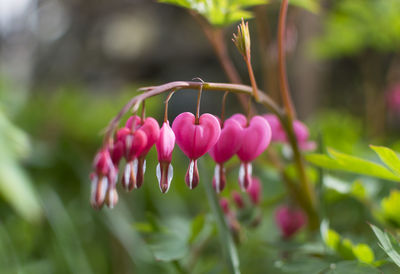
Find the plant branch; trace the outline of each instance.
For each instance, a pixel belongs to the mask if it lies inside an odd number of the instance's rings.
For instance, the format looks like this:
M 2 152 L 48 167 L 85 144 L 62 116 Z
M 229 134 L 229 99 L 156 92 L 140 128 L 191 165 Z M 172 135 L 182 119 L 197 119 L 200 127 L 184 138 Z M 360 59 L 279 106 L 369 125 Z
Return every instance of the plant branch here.
M 285 52 L 286 49 L 285 44 L 285 29 L 288 5 L 288 0 L 282 0 L 279 17 L 278 30 L 278 61 L 279 69 L 280 89 L 285 110 L 286 116 L 278 116 L 288 136 L 290 145 L 292 149 L 295 163 L 297 169 L 300 182 L 300 191 L 301 189 L 299 200 L 303 201 L 303 208 L 306 212 L 308 216 L 310 229 L 316 229 L 319 225 L 319 220 L 316 208 L 316 202 L 314 189 L 308 180 L 306 173 L 305 163 L 299 148 L 293 125 L 293 121 L 296 115 L 292 100 L 290 95 L 286 69 Z
M 238 84 L 216 83 L 209 82 L 181 81 L 176 81 L 157 86 L 145 87 L 138 90 L 144 92 L 131 99 L 111 121 L 105 131 L 104 144 L 108 142 L 117 127 L 122 116 L 127 113 L 131 108 L 134 113 L 137 110 L 141 102 L 146 99 L 172 90 L 189 89 L 198 89 L 202 86 L 203 90 L 207 90 L 222 91 L 222 92 L 229 91 L 233 93 L 247 95 L 252 95 L 253 91 L 252 87 Z M 283 117 L 283 111 L 270 97 L 260 90 L 258 92 L 259 98 L 259 102 L 268 108 L 268 109 L 279 117 Z

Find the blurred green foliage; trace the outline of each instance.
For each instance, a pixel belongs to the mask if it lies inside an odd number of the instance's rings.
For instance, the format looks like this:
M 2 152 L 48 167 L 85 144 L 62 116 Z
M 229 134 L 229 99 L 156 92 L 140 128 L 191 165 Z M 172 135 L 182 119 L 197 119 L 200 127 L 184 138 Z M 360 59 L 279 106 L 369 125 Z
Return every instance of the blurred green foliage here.
M 257 5 L 264 5 L 270 2 L 269 0 L 157 0 L 160 2 L 176 5 L 196 12 L 203 16 L 212 25 L 221 27 L 222 26 L 226 26 L 239 21 L 242 19 L 249 19 L 253 17 L 253 12 L 247 9 Z M 319 0 L 294 0 L 289 3 L 306 9 L 313 12 L 317 12 L 319 9 Z
M 332 6 L 326 17 L 323 35 L 313 42 L 313 53 L 319 57 L 332 58 L 343 56 L 357 55 L 365 50 L 372 49 L 378 51 L 397 51 L 400 47 L 400 2 L 397 0 L 342 0 L 338 1 L 332 1 Z

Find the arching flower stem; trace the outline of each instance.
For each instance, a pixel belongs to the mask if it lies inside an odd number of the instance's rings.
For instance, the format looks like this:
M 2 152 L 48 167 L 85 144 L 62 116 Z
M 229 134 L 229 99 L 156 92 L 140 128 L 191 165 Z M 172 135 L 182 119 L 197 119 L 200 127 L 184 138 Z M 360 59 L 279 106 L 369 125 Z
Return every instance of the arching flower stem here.
M 168 120 L 168 107 L 169 101 L 174 93 L 175 93 L 175 90 L 172 90 L 167 97 L 165 101 L 164 119 L 164 122 L 167 122 Z

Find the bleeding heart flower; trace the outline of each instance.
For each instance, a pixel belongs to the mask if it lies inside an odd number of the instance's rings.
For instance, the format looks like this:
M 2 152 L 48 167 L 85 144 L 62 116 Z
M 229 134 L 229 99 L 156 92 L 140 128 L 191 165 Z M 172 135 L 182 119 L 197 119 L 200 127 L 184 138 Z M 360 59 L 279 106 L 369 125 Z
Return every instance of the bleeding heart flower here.
M 314 150 L 316 147 L 316 143 L 308 140 L 309 138 L 309 131 L 306 125 L 299 120 L 295 120 L 293 123 L 293 127 L 296 138 L 299 146 L 301 150 L 306 151 Z M 288 139 L 286 133 L 283 128 L 281 123 L 276 115 L 272 114 L 266 114 L 262 116 L 270 123 L 272 135 L 271 141 L 276 142 L 284 143 L 288 143 Z
M 108 148 L 104 148 L 99 151 L 95 157 L 93 164 L 94 171 L 91 175 L 91 203 L 94 209 L 100 209 L 105 202 L 111 209 L 117 203 L 118 199 L 118 195 L 116 191 L 116 186 L 118 171 L 113 162 Z
M 243 128 L 243 142 L 237 154 L 242 163 L 239 170 L 239 182 L 240 186 L 243 191 L 247 189 L 251 183 L 252 167 L 251 162 L 259 156 L 268 146 L 270 142 L 271 138 L 271 129 L 269 124 L 263 117 L 259 116 L 254 116 L 247 126 L 247 120 L 245 116 L 241 114 L 236 114 L 231 117 L 240 123 Z
M 278 208 L 275 215 L 275 220 L 284 238 L 289 238 L 294 235 L 297 231 L 305 225 L 307 221 L 307 217 L 302 210 L 288 207 L 289 206 L 283 205 Z
M 217 142 L 208 152 L 217 164 L 215 168 L 213 182 L 213 186 L 217 193 L 221 192 L 224 188 L 226 183 L 225 170 L 223 164 L 227 161 L 234 155 L 237 153 L 241 146 L 243 141 L 243 129 L 239 122 L 234 119 L 230 118 L 223 123 L 223 127 L 219 138 Z
M 172 124 L 172 128 L 175 134 L 177 143 L 186 156 L 190 159 L 189 167 L 185 177 L 186 184 L 192 189 L 197 186 L 199 179 L 197 164 L 197 159 L 209 151 L 211 147 L 215 145 L 220 135 L 221 130 L 218 119 L 212 115 L 207 113 L 200 116 L 197 124 L 196 119 L 192 113 L 186 112 L 177 116 Z
M 138 161 L 137 165 L 136 180 L 136 188 L 140 188 L 143 183 L 146 164 L 145 157 L 149 151 L 159 138 L 160 130 L 158 123 L 154 118 L 150 117 L 147 118 L 142 121 L 141 118 L 136 115 L 129 117 L 126 123 L 126 127 L 134 131 L 142 131 L 145 133 L 147 140 L 146 144 L 142 151 L 137 155 Z
M 156 143 L 156 147 L 158 154 L 158 158 L 159 164 L 157 165 L 156 172 L 157 178 L 159 182 L 159 186 L 162 193 L 166 193 L 169 189 L 173 175 L 173 168 L 171 164 L 172 154 L 174 148 L 175 142 L 175 135 L 173 131 L 169 125 L 169 121 L 163 123 L 163 125 L 160 131 L 159 137 Z
M 271 141 L 274 142 L 287 142 L 287 137 L 285 132 L 282 126 L 280 121 L 276 115 L 272 114 L 266 114 L 262 116 L 264 117 L 262 118 L 266 119 L 269 124 L 271 128 Z
M 262 190 L 262 186 L 260 180 L 256 177 L 252 177 L 252 182 L 248 188 L 247 187 L 247 192 L 249 195 L 250 199 L 254 205 L 258 205 L 260 201 Z
M 122 185 L 124 189 L 129 191 L 137 187 L 136 177 L 138 170 L 138 157 L 142 152 L 145 148 L 147 144 L 147 137 L 144 131 L 138 129 L 134 131 L 126 127 L 119 129 L 116 135 L 117 143 L 123 146 L 124 156 L 127 162 L 124 171 L 122 178 Z

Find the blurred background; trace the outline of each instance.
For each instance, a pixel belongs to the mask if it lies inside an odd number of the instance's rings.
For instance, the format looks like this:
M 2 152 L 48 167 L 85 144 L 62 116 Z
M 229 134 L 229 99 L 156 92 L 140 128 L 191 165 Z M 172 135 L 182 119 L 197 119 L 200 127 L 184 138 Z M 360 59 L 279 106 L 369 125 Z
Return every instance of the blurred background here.
M 90 187 L 89 175 L 93 156 L 102 143 L 101 132 L 127 101 L 136 94 L 138 87 L 201 77 L 204 81 L 225 82 L 229 81 L 201 27 L 189 12 L 181 8 L 146 0 L 0 0 L 0 273 L 174 273 L 180 271 L 174 262 L 194 247 L 187 242 L 200 222 L 205 241 L 201 258 L 194 251 L 183 261 L 192 267 L 194 273 L 220 273 L 224 268 L 220 261 L 218 243 L 208 241 L 216 232 L 211 223 L 207 229 L 209 209 L 202 186 L 189 192 L 183 181 L 187 160 L 179 150 L 174 152 L 175 177 L 168 195 L 160 194 L 155 177 L 156 156 L 153 148 L 148 157 L 145 187 L 128 194 L 120 191 L 120 201 L 114 210 L 94 211 L 89 205 Z M 349 153 L 369 154 L 365 150 L 367 144 L 386 144 L 400 152 L 400 2 L 396 0 L 326 0 L 316 1 L 296 0 L 289 10 L 286 36 L 289 81 L 299 117 L 310 126 L 314 139 L 321 135 L 325 145 Z M 271 1 L 268 5 L 251 7 L 258 19 L 249 21 L 252 40 L 252 58 L 259 86 L 273 97 L 277 98 L 276 49 L 276 35 L 279 1 Z M 274 202 L 285 194 L 276 172 L 267 168 L 258 168 L 258 175 L 269 184 L 264 189 L 264 218 L 261 228 L 249 233 L 246 248 L 240 251 L 244 273 L 266 273 L 252 268 L 261 262 L 250 255 L 256 252 L 271 256 L 262 262 L 265 270 L 273 266 L 274 248 L 267 245 L 258 246 L 259 241 L 271 241 L 279 235 L 271 219 Z M 228 52 L 244 83 L 249 83 L 244 62 L 230 40 L 237 24 L 231 24 L 223 29 Z M 181 111 L 194 111 L 196 91 L 175 94 L 170 103 L 170 121 Z M 221 94 L 205 93 L 201 111 L 219 114 Z M 147 102 L 147 115 L 162 120 L 164 95 Z M 155 240 L 150 236 L 165 227 L 176 233 L 175 237 Z M 228 98 L 228 114 L 242 110 L 235 97 Z M 211 166 L 202 175 L 211 177 Z M 236 173 L 230 176 L 235 189 Z M 166 252 L 164 246 L 176 252 Z

